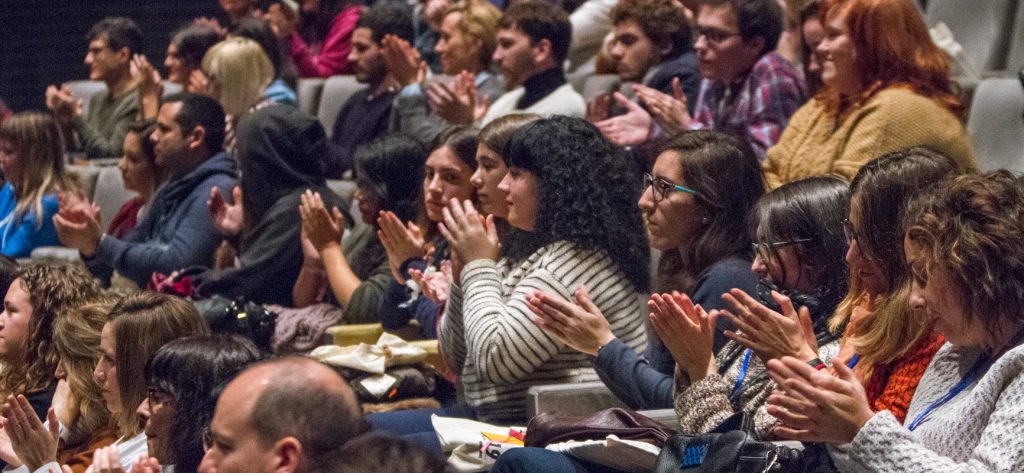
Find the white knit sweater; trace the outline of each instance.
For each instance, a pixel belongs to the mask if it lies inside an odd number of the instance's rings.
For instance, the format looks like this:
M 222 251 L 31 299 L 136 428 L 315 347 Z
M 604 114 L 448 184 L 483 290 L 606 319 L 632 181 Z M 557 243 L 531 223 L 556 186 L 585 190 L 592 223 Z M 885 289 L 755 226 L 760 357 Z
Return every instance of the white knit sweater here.
M 520 86 L 504 94 L 491 104 L 480 124 L 481 127 L 502 116 L 514 113 L 534 113 L 546 117 L 553 115 L 563 115 L 581 118 L 586 116 L 586 103 L 583 97 L 569 83 L 565 83 L 537 102 L 524 109 L 518 109 L 516 106 L 520 99 L 525 93 L 525 88 Z
M 574 291 L 582 283 L 588 287 L 595 303 L 610 323 L 613 333 L 626 344 L 639 351 L 647 342 L 640 298 L 634 288 L 605 252 L 581 249 L 565 241 L 544 246 L 514 267 L 506 261 L 476 260 L 466 264 L 461 274 L 462 288 L 453 285 L 441 324 L 439 348 L 449 367 L 456 371 L 461 367 L 461 382 L 467 402 L 476 409 L 477 417 L 489 421 L 525 421 L 525 393 L 531 385 L 586 382 L 599 380 L 587 356 L 563 344 L 534 323 L 535 316 L 527 307 L 526 300 L 537 290 L 574 301 Z
M 1024 346 L 1018 346 L 1000 357 L 980 380 L 934 411 L 915 431 L 911 432 L 897 422 L 888 411 L 879 412 L 866 423 L 851 443 L 830 449 L 837 467 L 844 472 L 1024 472 Z M 938 352 L 922 378 L 910 405 L 906 419 L 908 425 L 928 406 L 948 392 L 970 368 L 981 353 L 978 349 L 955 348 L 947 342 Z

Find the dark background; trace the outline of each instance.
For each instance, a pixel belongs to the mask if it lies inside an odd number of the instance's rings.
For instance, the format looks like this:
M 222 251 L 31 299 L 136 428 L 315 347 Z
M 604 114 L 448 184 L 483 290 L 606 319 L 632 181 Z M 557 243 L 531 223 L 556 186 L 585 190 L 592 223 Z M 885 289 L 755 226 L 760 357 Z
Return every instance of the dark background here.
M 94 0 L 67 1 L 63 0 L 0 0 L 0 98 L 13 110 L 44 109 L 44 91 L 47 84 L 58 84 L 64 81 L 88 79 L 88 69 L 83 63 L 88 43 L 85 36 L 92 24 L 106 16 L 129 16 L 138 23 L 144 34 L 144 51 L 150 61 L 164 72 L 162 64 L 171 32 L 198 16 L 218 16 L 222 14 L 216 0 L 138 0 L 134 1 Z

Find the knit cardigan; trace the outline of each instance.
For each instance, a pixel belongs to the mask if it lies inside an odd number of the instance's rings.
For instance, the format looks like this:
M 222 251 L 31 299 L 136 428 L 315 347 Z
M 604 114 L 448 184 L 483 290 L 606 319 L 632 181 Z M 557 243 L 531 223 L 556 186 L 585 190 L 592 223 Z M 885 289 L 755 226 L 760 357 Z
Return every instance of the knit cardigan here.
M 934 101 L 902 87 L 890 87 L 877 93 L 861 107 L 852 111 L 837 128 L 834 114 L 826 112 L 822 100 L 812 99 L 794 114 L 777 144 L 767 151 L 768 159 L 764 166 L 766 180 L 771 188 L 793 181 L 817 175 L 833 173 L 851 179 L 864 164 L 887 153 L 921 145 L 947 155 L 966 169 L 974 169 L 976 165 L 970 141 L 963 126 L 957 117 Z
M 590 291 L 594 303 L 607 319 L 615 336 L 638 352 L 646 344 L 646 334 L 640 297 L 632 285 L 604 251 L 582 249 L 569 242 L 561 241 L 544 246 L 514 266 L 506 259 L 496 262 L 486 259 L 471 260 L 462 270 L 461 286 L 452 284 L 441 325 L 439 348 L 448 366 L 457 373 L 461 367 L 461 381 L 466 400 L 474 409 L 478 418 L 488 421 L 525 422 L 526 389 L 535 385 L 599 381 L 587 356 L 563 344 L 535 323 L 536 316 L 527 308 L 527 300 L 536 290 L 574 301 L 574 290 L 584 283 Z
M 889 411 L 878 412 L 861 428 L 851 443 L 829 447 L 836 465 L 842 472 L 886 472 L 891 471 L 936 472 L 1024 472 L 1024 373 L 1024 346 L 1019 346 L 1002 355 L 979 380 L 951 400 L 936 408 L 927 419 L 912 432 L 899 423 Z M 910 423 L 923 411 L 957 384 L 981 354 L 979 349 L 957 348 L 948 343 L 939 350 L 920 383 L 909 408 L 906 424 Z

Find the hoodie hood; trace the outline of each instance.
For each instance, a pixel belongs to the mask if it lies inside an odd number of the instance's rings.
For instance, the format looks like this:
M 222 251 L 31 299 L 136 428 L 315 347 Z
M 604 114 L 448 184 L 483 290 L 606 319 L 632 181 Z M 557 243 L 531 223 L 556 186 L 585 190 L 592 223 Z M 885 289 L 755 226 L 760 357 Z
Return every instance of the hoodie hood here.
M 309 188 L 321 188 L 325 186 L 323 158 L 327 150 L 327 138 L 323 127 L 317 119 L 302 112 L 295 107 L 286 105 L 271 105 L 243 117 L 239 125 L 237 135 L 237 154 L 241 169 L 241 183 L 246 225 L 255 225 L 275 202 L 289 194 Z

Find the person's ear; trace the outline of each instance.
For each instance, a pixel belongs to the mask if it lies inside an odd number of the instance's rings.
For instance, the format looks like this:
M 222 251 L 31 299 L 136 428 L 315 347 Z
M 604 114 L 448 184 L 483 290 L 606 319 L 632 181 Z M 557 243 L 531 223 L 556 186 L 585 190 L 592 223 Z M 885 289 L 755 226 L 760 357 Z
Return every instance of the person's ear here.
M 303 461 L 303 449 L 301 444 L 297 438 L 289 436 L 281 439 L 276 442 L 273 447 L 274 473 L 293 473 L 300 470 L 300 465 Z
M 196 125 L 188 134 L 186 138 L 187 142 L 187 145 L 190 150 L 194 150 L 205 145 L 205 128 L 201 125 Z
M 119 64 L 126 64 L 130 63 L 132 56 L 130 51 L 127 47 L 123 47 L 115 52 L 116 57 Z
M 671 41 L 666 39 L 658 42 L 654 42 L 655 51 L 660 57 L 662 62 L 672 59 L 669 55 L 672 53 L 673 45 Z
M 546 38 L 537 41 L 533 44 L 534 60 L 535 64 L 539 64 L 550 58 L 554 62 L 552 47 L 550 40 Z
M 771 51 L 765 51 L 766 45 L 766 41 L 764 37 L 760 36 L 756 36 L 748 40 L 742 38 L 743 45 L 745 48 L 757 57 L 758 57 Z

